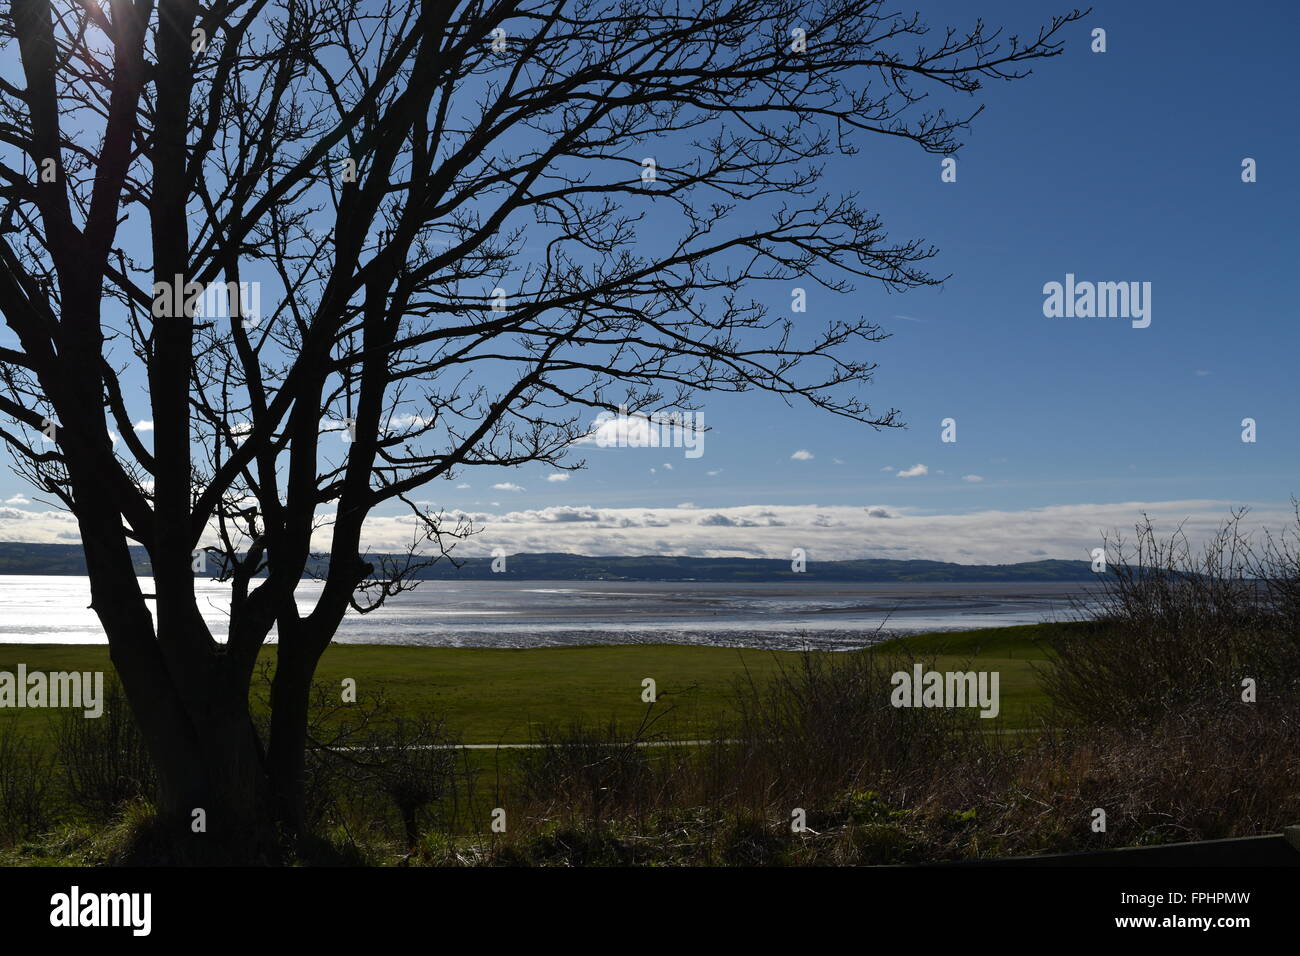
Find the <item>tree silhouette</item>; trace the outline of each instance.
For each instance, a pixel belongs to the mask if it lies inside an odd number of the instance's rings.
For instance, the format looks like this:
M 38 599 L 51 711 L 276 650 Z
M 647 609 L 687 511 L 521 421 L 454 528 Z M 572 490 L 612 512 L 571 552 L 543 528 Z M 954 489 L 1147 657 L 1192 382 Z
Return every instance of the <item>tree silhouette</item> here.
M 313 670 L 348 609 L 373 610 L 472 528 L 415 502 L 412 492 L 475 466 L 541 462 L 567 469 L 593 411 L 669 412 L 697 408 L 700 392 L 762 390 L 879 428 L 897 425 L 895 410 L 876 412 L 860 396 L 882 328 L 863 319 L 791 320 L 756 297 L 759 283 L 807 284 L 831 299 L 865 278 L 898 290 L 940 282 L 921 268 L 935 251 L 917 240 L 895 241 L 852 196 L 830 197 L 819 187 L 823 158 L 852 153 L 873 134 L 910 140 L 928 154 L 950 154 L 977 108 L 950 115 L 925 97 L 976 93 L 984 80 L 1021 78 L 1030 62 L 1061 51 L 1060 30 L 1083 14 L 1057 16 L 1024 41 L 977 25 L 931 36 L 918 16 L 891 14 L 879 0 L 637 0 L 423 2 L 320 0 L 14 0 L 0 26 L 10 57 L 0 80 L 0 309 L 19 346 L 0 348 L 0 430 L 19 472 L 77 518 L 97 612 L 134 713 L 160 771 L 160 818 L 185 842 L 193 808 L 206 809 L 211 838 L 270 854 L 272 821 L 300 830 L 308 699 Z M 409 505 L 418 530 L 404 561 L 368 559 L 361 538 L 367 514 L 393 501 Z M 270 738 L 263 746 L 249 716 L 250 675 L 272 627 L 278 631 Z M 201 548 L 231 585 L 227 641 L 215 640 L 195 598 Z M 330 555 L 319 598 L 302 612 L 293 593 L 312 568 L 313 536 Z M 153 566 L 154 596 L 143 594 L 128 548 L 143 545 Z M 149 407 L 152 448 L 133 429 L 131 410 Z M 228 308 L 214 316 L 199 292 L 229 289 Z M 269 307 L 251 316 L 252 292 Z

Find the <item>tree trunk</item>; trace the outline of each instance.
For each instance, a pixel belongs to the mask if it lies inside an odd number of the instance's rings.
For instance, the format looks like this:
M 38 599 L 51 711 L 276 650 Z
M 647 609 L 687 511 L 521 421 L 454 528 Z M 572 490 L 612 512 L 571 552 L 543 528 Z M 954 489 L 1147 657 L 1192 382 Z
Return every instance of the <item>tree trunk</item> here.
M 294 837 L 302 837 L 307 831 L 305 799 L 307 734 L 310 691 L 316 658 L 292 649 L 282 638 L 277 650 L 277 666 L 272 688 L 271 740 L 268 757 L 276 820 Z
M 306 817 L 306 755 L 310 699 L 313 678 L 320 658 L 332 638 L 335 627 L 315 627 L 310 623 L 281 618 L 278 623 L 277 661 L 271 696 L 272 710 L 268 761 L 276 821 L 291 837 L 298 838 L 307 835 L 309 822 Z
M 280 850 L 275 827 L 267 762 L 248 708 L 248 681 L 230 678 L 220 656 L 212 662 L 213 676 L 208 693 L 200 700 L 183 700 L 180 712 L 156 706 L 160 686 L 138 663 L 114 651 L 113 657 L 135 717 L 158 771 L 157 845 L 138 847 L 145 863 L 268 864 L 279 862 Z

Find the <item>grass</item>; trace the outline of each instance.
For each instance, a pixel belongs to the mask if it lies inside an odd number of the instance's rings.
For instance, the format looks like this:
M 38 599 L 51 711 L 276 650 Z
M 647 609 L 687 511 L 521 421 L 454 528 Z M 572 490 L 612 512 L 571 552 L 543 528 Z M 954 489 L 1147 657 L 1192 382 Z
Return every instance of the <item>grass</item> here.
M 641 698 L 643 678 L 654 678 L 662 716 L 655 726 L 656 733 L 675 740 L 706 736 L 718 717 L 726 713 L 734 681 L 752 679 L 759 684 L 784 667 L 795 666 L 799 652 L 649 644 L 643 645 L 555 647 L 527 649 L 448 648 L 371 645 L 333 645 L 323 657 L 316 679 L 341 689 L 344 678 L 355 679 L 359 698 L 382 692 L 401 711 L 433 711 L 445 717 L 448 727 L 466 743 L 527 742 L 542 723 L 553 726 L 575 720 L 598 724 L 614 719 L 621 725 L 636 726 L 647 709 Z M 1015 730 L 1032 725 L 1047 700 L 1034 667 L 1046 659 L 1045 641 L 1067 625 L 1045 624 L 912 636 L 883 643 L 863 653 L 902 652 L 933 659 L 938 670 L 979 669 L 1000 672 L 1001 714 L 987 723 Z M 0 670 L 14 671 L 21 661 L 31 670 L 111 670 L 107 647 L 91 645 L 0 645 Z M 0 720 L 11 720 L 32 737 L 49 732 L 50 711 L 3 709 Z M 274 661 L 274 648 L 263 649 L 264 658 Z
M 998 718 L 986 722 L 1007 730 L 1020 730 L 1038 725 L 1050 702 L 1040 680 L 1041 670 L 1048 660 L 1048 641 L 1068 630 L 1088 626 L 1072 623 L 1044 624 L 919 635 L 882 643 L 871 650 L 877 653 L 898 652 L 934 660 L 934 669 L 942 671 L 975 669 L 999 672 L 1001 708 Z
M 318 837 L 302 860 L 322 864 L 344 859 L 366 865 L 817 864 L 915 863 L 1140 845 L 1269 833 L 1297 818 L 1296 724 L 1261 709 L 1232 706 L 1193 715 L 1177 713 L 1139 733 L 1061 711 L 1044 665 L 1071 643 L 1125 647 L 1142 634 L 1122 626 L 1079 623 L 925 634 L 888 641 L 861 652 L 812 654 L 662 645 L 511 650 L 336 645 L 327 652 L 316 678 L 332 693 L 346 677 L 356 681 L 361 704 L 382 695 L 398 714 L 432 712 L 443 718 L 449 737 L 472 743 L 545 743 L 544 749 L 463 750 L 433 796 L 418 808 L 419 834 L 415 839 L 387 778 L 351 774 L 347 762 L 325 761 Z M 148 863 L 152 811 L 143 798 L 108 816 L 63 812 L 37 831 L 20 821 L 0 846 L 0 865 Z M 998 671 L 1002 711 L 995 721 L 940 710 L 898 710 L 887 705 L 888 673 L 913 658 L 936 670 Z M 0 668 L 91 669 L 108 666 L 105 647 L 0 646 Z M 653 729 L 659 739 L 725 738 L 714 746 L 641 749 L 627 746 L 647 708 L 640 696 L 644 677 L 653 677 L 669 715 Z M 36 731 L 49 725 L 52 712 L 0 710 L 0 721 L 22 721 Z M 488 832 L 496 807 L 510 808 L 508 835 Z M 809 831 L 790 831 L 790 807 L 806 808 Z M 1105 834 L 1090 829 L 1095 807 L 1108 810 Z M 1240 783 L 1263 765 L 1271 770 L 1246 789 Z M 1139 685 L 1121 674 L 1116 689 Z

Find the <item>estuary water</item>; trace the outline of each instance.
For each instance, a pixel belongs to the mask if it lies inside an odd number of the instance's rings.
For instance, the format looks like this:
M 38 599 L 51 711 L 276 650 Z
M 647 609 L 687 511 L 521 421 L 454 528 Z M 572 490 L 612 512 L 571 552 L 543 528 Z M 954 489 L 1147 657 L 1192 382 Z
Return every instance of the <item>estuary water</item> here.
M 802 648 L 851 649 L 900 634 L 1016 625 L 1074 618 L 1087 586 L 1079 583 L 852 584 L 809 581 L 794 583 L 614 582 L 512 581 L 431 581 L 389 600 L 381 610 L 364 616 L 350 611 L 336 637 L 339 642 L 437 646 L 528 647 L 585 644 L 674 643 L 780 649 Z M 0 643 L 106 644 L 90 604 L 89 580 L 83 576 L 0 575 Z M 200 607 L 214 634 L 224 640 L 228 615 L 228 585 L 208 581 L 201 585 Z M 303 614 L 310 610 L 321 586 L 308 583 L 297 592 Z

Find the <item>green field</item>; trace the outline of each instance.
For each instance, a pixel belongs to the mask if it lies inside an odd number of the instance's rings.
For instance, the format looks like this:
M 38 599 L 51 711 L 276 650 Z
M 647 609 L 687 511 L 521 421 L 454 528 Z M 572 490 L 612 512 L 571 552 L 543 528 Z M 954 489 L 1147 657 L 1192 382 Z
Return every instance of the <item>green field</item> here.
M 643 678 L 654 678 L 659 698 L 654 732 L 667 738 L 686 739 L 707 735 L 720 715 L 726 712 L 736 680 L 764 681 L 781 668 L 795 666 L 800 652 L 748 650 L 674 645 L 581 646 L 528 649 L 447 648 L 335 644 L 325 653 L 316 677 L 327 686 L 341 689 L 344 678 L 356 680 L 359 703 L 381 693 L 401 711 L 430 711 L 445 718 L 448 729 L 466 743 L 528 742 L 540 724 L 562 725 L 574 720 L 603 723 L 615 718 L 624 727 L 636 727 L 647 711 L 641 698 Z M 861 653 L 911 653 L 939 670 L 976 669 L 1000 672 L 1001 714 L 994 723 L 1010 730 L 1029 725 L 1045 701 L 1033 666 L 1046 657 L 1045 640 L 1069 625 L 1041 625 L 922 635 L 888 642 Z M 14 670 L 21 661 L 31 670 L 111 670 L 107 647 L 80 645 L 0 645 L 0 670 Z M 41 734 L 49 728 L 51 711 L 0 709 L 0 720 L 16 720 L 26 733 Z M 265 648 L 264 657 L 273 662 L 274 648 Z

